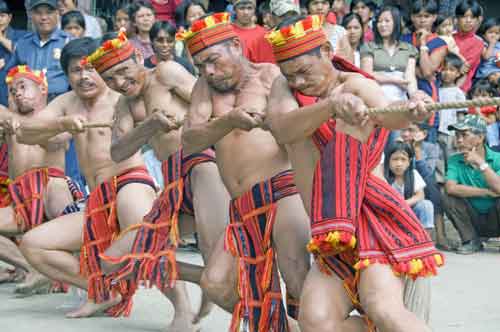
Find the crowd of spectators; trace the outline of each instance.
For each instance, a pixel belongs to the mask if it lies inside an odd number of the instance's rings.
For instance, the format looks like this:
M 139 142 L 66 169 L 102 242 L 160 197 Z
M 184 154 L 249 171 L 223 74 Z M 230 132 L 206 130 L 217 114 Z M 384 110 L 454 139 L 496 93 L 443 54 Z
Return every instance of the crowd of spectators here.
M 226 10 L 232 13 L 234 28 L 240 39 L 244 54 L 251 62 L 275 62 L 271 48 L 265 38 L 265 33 L 291 15 L 314 14 L 324 17 L 324 29 L 335 52 L 373 76 L 390 101 L 398 102 L 410 99 L 418 90 L 422 90 L 438 102 L 460 101 L 482 97 L 497 97 L 500 93 L 500 19 L 487 14 L 479 0 L 450 1 L 442 0 L 387 1 L 357 0 L 275 0 L 268 1 L 240 0 L 231 1 L 183 0 L 120 1 L 113 9 L 111 22 L 93 16 L 79 9 L 75 0 L 29 0 L 27 5 L 33 28 L 31 32 L 13 29 L 10 24 L 13 14 L 4 0 L 0 0 L 0 79 L 3 80 L 8 69 L 19 64 L 28 64 L 31 68 L 47 70 L 50 101 L 70 88 L 59 62 L 62 48 L 71 39 L 86 36 L 100 38 L 104 32 L 124 29 L 148 68 L 153 68 L 161 61 L 177 61 L 195 76 L 197 71 L 182 44 L 174 40 L 177 31 L 189 28 L 193 21 L 212 11 Z M 391 133 L 384 156 L 384 175 L 389 183 L 404 196 L 426 229 L 435 236 L 437 247 L 450 251 L 445 230 L 445 217 L 450 220 L 460 235 L 461 245 L 456 249 L 458 253 L 467 254 L 481 250 L 483 243 L 496 244 L 500 235 L 500 116 L 496 106 L 466 109 L 449 109 L 437 113 L 425 123 L 413 124 L 407 128 Z M 70 150 L 67 157 L 67 173 L 84 185 L 74 153 Z M 0 104 L 8 105 L 8 97 L 5 85 L 0 86 Z

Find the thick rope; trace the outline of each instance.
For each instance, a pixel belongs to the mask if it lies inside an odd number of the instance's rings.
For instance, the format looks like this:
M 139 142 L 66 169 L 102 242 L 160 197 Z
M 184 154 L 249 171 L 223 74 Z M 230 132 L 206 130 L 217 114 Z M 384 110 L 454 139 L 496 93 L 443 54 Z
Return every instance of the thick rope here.
M 425 109 L 428 111 L 438 111 L 448 109 L 461 109 L 473 107 L 494 106 L 500 106 L 500 98 L 477 98 L 477 99 L 462 101 L 455 102 L 435 103 L 425 105 Z M 408 105 L 402 105 L 400 106 L 393 106 L 381 108 L 369 108 L 368 111 L 369 114 L 392 113 L 410 112 Z

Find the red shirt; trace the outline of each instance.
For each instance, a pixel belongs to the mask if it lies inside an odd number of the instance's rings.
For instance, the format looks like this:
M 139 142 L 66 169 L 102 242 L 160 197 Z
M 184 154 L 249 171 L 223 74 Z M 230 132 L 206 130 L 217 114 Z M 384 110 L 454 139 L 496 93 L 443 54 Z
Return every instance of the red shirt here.
M 472 80 L 481 61 L 481 55 L 484 47 L 484 43 L 482 39 L 473 32 L 465 33 L 458 32 L 454 34 L 454 38 L 460 51 L 462 55 L 471 66 L 464 83 L 461 88 L 464 92 L 468 92 L 470 89 L 472 84 Z
M 233 23 L 233 28 L 236 33 L 241 40 L 242 44 L 243 53 L 245 57 L 249 58 L 249 54 L 248 49 L 253 42 L 253 41 L 258 39 L 262 39 L 266 32 L 266 30 L 261 26 L 257 25 L 252 28 L 243 28 Z
M 264 34 L 258 38 L 253 40 L 249 46 L 248 44 L 247 53 L 247 57 L 251 62 L 256 63 L 276 63 L 276 61 L 271 44 L 267 41 Z
M 169 0 L 164 4 L 157 3 L 155 0 L 151 0 L 151 4 L 153 7 L 155 11 L 156 15 L 156 19 L 159 21 L 168 21 L 175 26 L 175 11 L 177 4 L 175 0 Z

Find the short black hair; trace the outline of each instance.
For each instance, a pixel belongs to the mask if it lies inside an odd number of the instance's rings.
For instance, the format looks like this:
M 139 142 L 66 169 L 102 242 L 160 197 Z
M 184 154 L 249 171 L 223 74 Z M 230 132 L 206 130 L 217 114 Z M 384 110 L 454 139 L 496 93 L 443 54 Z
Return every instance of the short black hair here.
M 352 0 L 350 6 L 350 11 L 352 12 L 355 7 L 360 3 L 364 3 L 366 6 L 370 8 L 372 12 L 375 12 L 377 8 L 377 4 L 371 0 Z
M 473 84 L 471 90 L 470 88 L 469 95 L 468 94 L 469 99 L 473 99 L 473 95 L 477 92 L 485 92 L 489 94 L 491 96 L 495 96 L 496 92 L 493 85 L 490 83 L 488 79 L 480 79 Z
M 63 29 L 69 24 L 74 22 L 80 26 L 85 30 L 86 28 L 85 18 L 81 12 L 77 10 L 71 10 L 64 14 L 61 18 L 61 28 Z
M 167 21 L 156 21 L 149 32 L 150 40 L 152 41 L 157 37 L 160 32 L 160 31 L 164 31 L 170 36 L 171 36 L 175 37 L 176 31 L 175 27 L 172 24 Z
M 135 22 L 135 15 L 141 8 L 145 8 L 149 9 L 154 13 L 152 14 L 156 14 L 156 13 L 154 8 L 150 2 L 142 1 L 143 0 L 139 1 L 135 1 L 128 6 L 128 14 L 131 22 Z
M 487 31 L 491 28 L 500 25 L 500 21 L 498 18 L 494 18 L 492 17 L 484 20 L 478 30 L 477 34 L 481 36 L 484 36 Z
M 186 16 L 189 8 L 192 6 L 198 6 L 202 8 L 207 13 L 207 9 L 202 1 L 198 0 L 184 0 L 176 7 L 175 14 L 175 19 L 177 26 L 186 28 L 190 27 L 186 20 Z
M 410 9 L 410 15 L 415 15 L 423 11 L 428 13 L 432 15 L 437 15 L 438 13 L 439 8 L 437 2 L 434 0 L 413 0 Z
M 401 15 L 400 11 L 397 7 L 393 6 L 384 6 L 378 13 L 376 17 L 374 25 L 374 29 L 375 43 L 380 45 L 383 44 L 383 39 L 377 27 L 378 22 L 383 12 L 390 12 L 393 20 L 393 31 L 391 35 L 391 40 L 397 42 L 400 40 L 402 27 L 401 26 Z
M 477 18 L 483 15 L 483 9 L 481 5 L 477 1 L 473 0 L 462 0 L 457 6 L 455 10 L 455 14 L 456 18 L 465 16 L 466 13 L 469 9 L 474 17 Z
M 12 12 L 8 5 L 4 0 L 0 0 L 0 13 L 5 14 L 12 14 Z
M 98 41 L 92 38 L 88 37 L 85 37 L 77 39 L 71 40 L 62 50 L 60 62 L 61 66 L 63 70 L 66 75 L 68 74 L 68 70 L 69 64 L 71 60 L 76 58 L 80 59 L 93 53 L 99 46 Z
M 445 57 L 443 63 L 445 66 L 448 65 L 458 69 L 460 71 L 464 64 L 464 61 L 456 54 L 452 52 L 448 52 L 448 53 Z
M 434 24 L 436 29 L 443 23 L 448 19 L 452 18 L 453 20 L 454 16 L 447 14 L 442 14 L 442 13 L 438 15 Z
M 311 2 L 314 0 L 301 0 L 300 3 L 301 7 L 308 8 L 310 3 Z M 334 0 L 327 0 L 327 1 L 330 5 L 331 7 L 331 5 L 333 1 Z

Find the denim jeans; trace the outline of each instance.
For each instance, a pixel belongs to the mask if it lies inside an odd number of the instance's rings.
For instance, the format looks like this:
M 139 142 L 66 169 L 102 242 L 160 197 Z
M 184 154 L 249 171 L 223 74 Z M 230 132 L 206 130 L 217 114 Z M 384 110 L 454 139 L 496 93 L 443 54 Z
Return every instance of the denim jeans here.
M 412 208 L 417 217 L 424 228 L 428 229 L 429 228 L 434 228 L 434 207 L 431 201 L 427 200 L 422 200 L 415 204 Z

